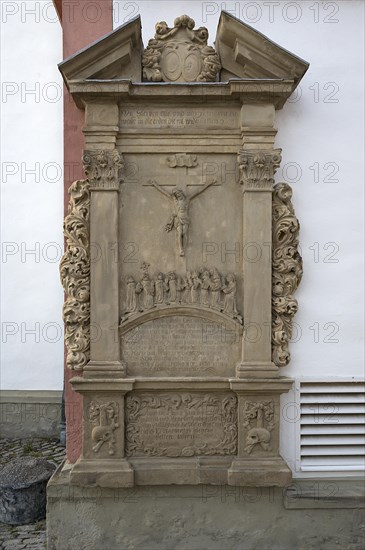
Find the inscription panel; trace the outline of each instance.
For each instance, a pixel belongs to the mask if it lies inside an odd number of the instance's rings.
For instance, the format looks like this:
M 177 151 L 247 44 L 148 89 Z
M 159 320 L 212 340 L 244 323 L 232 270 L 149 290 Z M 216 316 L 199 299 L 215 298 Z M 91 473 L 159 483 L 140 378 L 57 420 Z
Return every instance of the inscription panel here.
M 194 106 L 167 108 L 162 106 L 151 106 L 145 109 L 136 106 L 123 104 L 120 108 L 120 118 L 119 122 L 121 131 L 129 128 L 154 129 L 158 130 L 170 128 L 179 129 L 187 129 L 191 128 L 198 129 L 228 129 L 232 131 L 240 128 L 240 110 L 239 106 L 230 106 L 225 108 L 217 107 L 211 108 Z
M 140 325 L 123 335 L 122 340 L 122 352 L 124 361 L 126 361 L 129 376 L 187 376 L 198 377 L 206 375 L 215 376 L 234 376 L 236 362 L 240 359 L 240 340 L 239 329 L 233 329 L 231 325 L 221 324 L 202 319 L 176 315 L 152 320 Z
M 126 456 L 163 456 L 172 457 L 206 455 L 234 455 L 237 451 L 237 397 L 232 393 L 203 393 L 199 392 L 183 393 L 178 392 L 174 393 L 167 392 L 155 393 L 132 392 L 126 399 Z

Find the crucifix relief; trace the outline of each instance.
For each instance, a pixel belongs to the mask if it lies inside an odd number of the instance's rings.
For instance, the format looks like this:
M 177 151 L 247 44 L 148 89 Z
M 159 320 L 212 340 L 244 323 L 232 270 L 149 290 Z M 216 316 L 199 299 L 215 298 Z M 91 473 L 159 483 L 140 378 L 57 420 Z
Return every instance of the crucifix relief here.
M 173 208 L 173 213 L 169 219 L 165 226 L 165 230 L 169 232 L 175 229 L 177 234 L 178 252 L 180 257 L 184 257 L 188 240 L 188 231 L 190 222 L 189 215 L 189 210 L 190 202 L 203 192 L 210 186 L 217 184 L 216 178 L 206 183 L 202 182 L 196 183 L 191 179 L 190 182 L 188 172 L 189 168 L 197 164 L 195 159 L 194 163 L 190 162 L 190 155 L 174 155 L 178 158 L 178 162 L 172 164 L 171 157 L 168 157 L 167 164 L 173 168 L 184 168 L 184 173 L 177 177 L 177 185 L 169 183 L 159 184 L 155 180 L 149 179 L 146 185 L 152 186 L 156 189 L 171 201 Z M 188 195 L 188 187 L 199 187 L 192 193 Z M 170 192 L 164 187 L 174 187 Z
M 164 189 L 163 187 L 153 180 L 149 180 L 150 185 L 154 186 L 159 191 L 169 199 L 170 199 L 173 204 L 174 212 L 165 225 L 165 230 L 169 232 L 173 229 L 176 229 L 178 240 L 178 248 L 180 256 L 185 256 L 185 251 L 188 237 L 189 217 L 189 208 L 190 202 L 205 190 L 216 183 L 216 180 L 212 180 L 190 195 L 189 196 L 184 188 L 184 190 L 180 187 L 175 188 L 170 192 Z

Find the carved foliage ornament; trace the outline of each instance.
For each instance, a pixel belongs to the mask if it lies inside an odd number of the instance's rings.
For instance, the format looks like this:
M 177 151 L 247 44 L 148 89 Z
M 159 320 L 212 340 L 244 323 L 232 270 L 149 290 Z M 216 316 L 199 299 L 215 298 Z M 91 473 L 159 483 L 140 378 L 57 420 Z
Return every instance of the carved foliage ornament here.
M 123 167 L 122 157 L 116 149 L 111 151 L 86 151 L 83 156 L 83 160 L 84 170 L 90 184 L 90 190 L 119 190 L 121 180 L 121 176 L 120 172 Z
M 86 151 L 83 156 L 84 169 L 88 180 L 79 180 L 74 182 L 69 189 L 70 198 L 67 215 L 64 221 L 64 232 L 66 243 L 66 250 L 61 261 L 60 268 L 61 281 L 67 297 L 63 307 L 63 318 L 65 325 L 65 342 L 67 351 L 66 362 L 67 367 L 73 370 L 82 370 L 89 360 L 90 352 L 90 241 L 89 230 L 90 190 L 119 190 L 120 180 L 120 171 L 123 166 L 122 157 L 117 150 L 111 151 Z
M 293 317 L 298 308 L 297 300 L 293 296 L 302 278 L 302 259 L 298 249 L 298 238 L 300 226 L 291 201 L 292 195 L 292 188 L 287 183 L 278 183 L 273 190 L 273 242 L 272 255 L 273 259 L 272 320 L 272 361 L 279 367 L 287 365 L 290 360 L 290 354 L 288 348 L 292 333 Z
M 63 307 L 63 318 L 65 325 L 65 340 L 67 352 L 66 361 L 67 367 L 73 370 L 82 370 L 89 360 L 90 342 L 90 266 L 89 243 L 89 213 L 90 205 L 89 182 L 85 180 L 77 180 L 69 188 L 70 201 L 68 208 L 68 213 L 64 221 L 64 233 L 66 241 L 66 250 L 61 261 L 60 268 L 61 281 L 67 297 Z
M 271 151 L 253 150 L 241 151 L 238 155 L 238 162 L 240 174 L 240 182 L 243 186 L 243 190 L 263 190 L 271 190 L 274 180 L 275 173 L 281 162 L 281 149 Z
M 207 45 L 208 31 L 204 26 L 194 30 L 195 21 L 185 14 L 175 19 L 173 28 L 169 28 L 164 20 L 155 25 L 156 33 L 154 39 L 149 40 L 148 46 L 145 50 L 142 58 L 143 76 L 146 80 L 156 82 L 214 82 L 221 67 L 217 52 L 211 47 Z

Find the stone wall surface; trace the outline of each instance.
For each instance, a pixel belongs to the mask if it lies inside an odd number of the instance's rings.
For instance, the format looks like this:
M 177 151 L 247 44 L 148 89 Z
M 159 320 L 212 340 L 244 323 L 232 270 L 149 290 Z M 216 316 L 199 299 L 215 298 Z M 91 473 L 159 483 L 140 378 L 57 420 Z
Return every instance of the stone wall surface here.
M 62 392 L 56 391 L 0 391 L 0 433 L 2 438 L 22 439 L 29 437 L 43 438 L 52 437 L 59 437 L 60 432 Z
M 361 497 L 351 503 L 351 509 L 331 509 L 332 504 L 312 492 L 307 510 L 284 508 L 283 489 L 217 486 L 153 487 L 138 487 L 127 489 L 75 488 L 68 484 L 67 473 L 59 474 L 55 476 L 48 489 L 48 550 L 118 550 L 122 548 L 126 550 L 169 550 L 173 548 L 184 550 L 220 549 L 235 550 L 291 550 L 295 548 L 302 550 L 332 550 L 336 548 L 350 550 L 359 550 L 363 547 L 364 537 L 363 529 L 364 515 L 361 505 Z M 299 503 L 301 488 L 299 484 L 289 500 Z M 356 490 L 352 484 L 352 493 L 356 495 Z M 346 505 L 343 499 L 340 506 Z

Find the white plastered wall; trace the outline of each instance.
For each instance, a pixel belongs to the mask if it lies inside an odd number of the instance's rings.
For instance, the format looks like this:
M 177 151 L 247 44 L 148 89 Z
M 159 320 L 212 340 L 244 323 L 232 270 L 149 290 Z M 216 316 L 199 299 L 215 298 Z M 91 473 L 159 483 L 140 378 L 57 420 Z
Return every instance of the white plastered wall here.
M 2 176 L 1 209 L 2 252 L 1 257 L 2 287 L 1 300 L 2 351 L 1 356 L 0 387 L 4 390 L 61 390 L 63 382 L 63 329 L 61 315 L 63 292 L 59 281 L 58 266 L 63 247 L 62 225 L 63 213 L 63 122 L 62 80 L 56 64 L 62 59 L 62 40 L 61 27 L 51 2 L 13 2 L 1 2 L 1 113 L 2 117 L 1 172 Z

